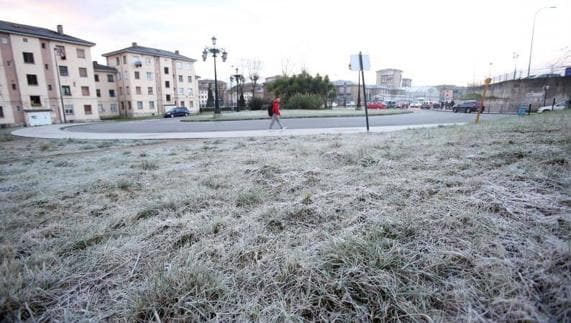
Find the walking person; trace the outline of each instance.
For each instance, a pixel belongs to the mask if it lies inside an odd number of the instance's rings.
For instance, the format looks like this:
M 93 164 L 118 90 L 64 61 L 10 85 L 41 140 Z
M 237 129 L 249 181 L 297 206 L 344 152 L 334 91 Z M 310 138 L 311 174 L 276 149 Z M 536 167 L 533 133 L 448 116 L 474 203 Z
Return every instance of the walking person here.
M 272 119 L 269 128 L 271 130 L 273 126 L 274 123 L 277 122 L 281 129 L 286 129 L 280 121 L 281 112 L 280 109 L 280 103 L 281 99 L 279 95 L 273 100 L 272 105 L 272 113 L 271 115 Z

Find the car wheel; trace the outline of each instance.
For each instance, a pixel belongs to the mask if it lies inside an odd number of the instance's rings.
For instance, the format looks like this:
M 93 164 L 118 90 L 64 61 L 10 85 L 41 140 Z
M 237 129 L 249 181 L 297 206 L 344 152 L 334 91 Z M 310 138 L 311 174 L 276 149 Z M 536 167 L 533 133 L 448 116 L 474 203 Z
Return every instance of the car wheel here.
M 468 107 L 467 109 L 466 107 L 464 110 L 464 113 L 468 113 L 469 111 Z

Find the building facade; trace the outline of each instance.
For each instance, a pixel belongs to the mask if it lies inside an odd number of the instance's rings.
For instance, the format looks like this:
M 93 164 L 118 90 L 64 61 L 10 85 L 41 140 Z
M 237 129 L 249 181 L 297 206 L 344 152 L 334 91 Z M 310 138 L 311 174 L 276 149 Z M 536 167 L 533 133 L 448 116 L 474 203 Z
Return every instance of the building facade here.
M 131 47 L 104 54 L 108 66 L 117 69 L 117 91 L 119 106 L 119 115 L 124 116 L 140 116 L 161 114 L 176 106 L 186 107 L 194 113 L 199 112 L 198 85 L 196 81 L 194 64 L 197 60 L 181 55 L 178 50 L 173 52 L 140 46 L 133 42 Z
M 408 78 L 402 78 L 402 80 L 401 87 L 405 88 L 407 87 L 411 87 L 412 85 L 412 79 Z
M 54 123 L 98 120 L 97 100 L 95 92 L 94 75 L 90 50 L 94 43 L 64 34 L 62 25 L 58 25 L 56 31 L 32 26 L 0 21 L 0 126 L 36 125 Z
M 394 69 L 383 69 L 376 71 L 376 85 L 384 86 L 392 88 L 397 88 L 401 87 L 402 79 L 402 75 L 403 71 L 398 69 Z
M 213 100 L 215 97 L 215 86 L 214 88 L 215 81 L 210 79 L 202 79 L 198 81 L 199 85 L 199 101 L 200 107 L 206 107 L 208 96 L 208 90 L 210 86 L 212 94 Z M 218 89 L 219 105 L 222 106 L 225 104 L 225 95 L 227 86 L 225 82 L 218 80 Z
M 98 64 L 97 61 L 93 61 L 94 77 L 99 115 L 101 119 L 110 118 L 119 116 L 119 103 L 117 93 L 117 69 L 104 65 Z

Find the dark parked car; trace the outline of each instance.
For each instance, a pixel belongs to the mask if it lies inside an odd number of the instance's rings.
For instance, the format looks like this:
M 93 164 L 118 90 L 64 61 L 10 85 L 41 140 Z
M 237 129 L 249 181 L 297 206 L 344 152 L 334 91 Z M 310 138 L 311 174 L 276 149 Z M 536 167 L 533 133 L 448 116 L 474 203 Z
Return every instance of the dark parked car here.
M 171 118 L 183 116 L 188 116 L 190 115 L 190 111 L 185 107 L 177 107 L 172 109 L 171 109 L 164 114 L 164 117 L 167 118 Z
M 474 100 L 469 100 L 471 101 L 465 101 L 461 103 L 454 106 L 453 108 L 453 112 L 455 113 L 460 112 L 469 113 L 473 112 L 477 112 L 480 107 L 480 103 L 479 102 Z M 482 107 L 482 111 L 480 112 L 484 112 L 484 107 Z

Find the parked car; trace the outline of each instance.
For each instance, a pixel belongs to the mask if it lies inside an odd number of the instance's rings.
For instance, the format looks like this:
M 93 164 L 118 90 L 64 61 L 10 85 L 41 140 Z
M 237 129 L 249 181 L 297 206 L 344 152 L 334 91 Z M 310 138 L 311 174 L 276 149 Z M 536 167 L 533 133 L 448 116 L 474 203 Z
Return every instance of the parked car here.
M 428 102 L 425 102 L 421 104 L 420 108 L 423 109 L 431 109 L 432 106 L 433 105 Z
M 164 114 L 164 118 L 171 118 L 183 116 L 188 116 L 190 115 L 190 111 L 185 107 L 177 107 L 171 109 Z
M 420 108 L 422 105 L 422 103 L 417 101 L 418 102 L 414 102 L 410 103 L 409 107 L 412 108 Z
M 460 112 L 469 113 L 473 112 L 477 112 L 480 107 L 480 102 L 479 102 L 475 100 L 468 100 L 454 106 L 453 108 L 453 112 L 455 113 Z M 480 112 L 484 112 L 484 107 L 482 107 L 482 111 Z
M 554 110 L 562 110 L 571 106 L 571 100 L 565 100 L 558 103 L 552 108 L 552 106 L 551 105 L 538 108 L 538 113 L 548 112 Z
M 394 101 L 386 101 L 386 107 L 390 109 L 392 108 L 396 108 L 397 106 L 396 102 Z
M 382 102 L 370 102 L 368 103 L 367 104 L 367 108 L 370 109 L 386 109 L 386 104 Z

